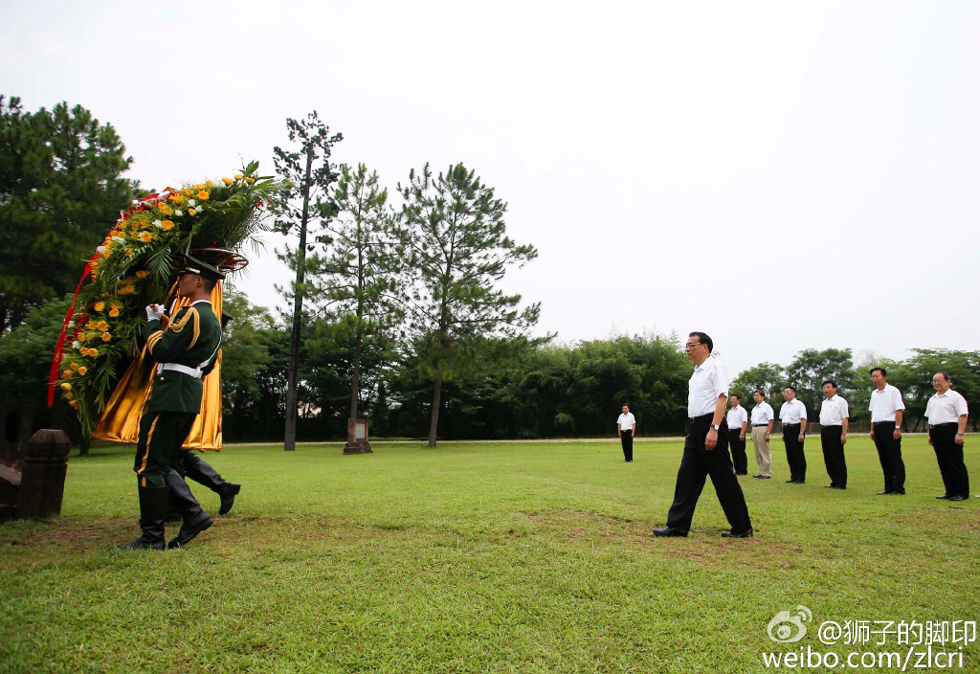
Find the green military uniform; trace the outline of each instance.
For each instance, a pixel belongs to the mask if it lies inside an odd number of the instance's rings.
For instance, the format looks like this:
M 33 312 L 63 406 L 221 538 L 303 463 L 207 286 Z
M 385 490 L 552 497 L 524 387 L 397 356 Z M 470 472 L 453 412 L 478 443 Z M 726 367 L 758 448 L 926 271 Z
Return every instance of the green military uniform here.
M 220 348 L 221 332 L 220 323 L 208 301 L 200 301 L 191 306 L 180 309 L 166 329 L 161 328 L 160 320 L 151 320 L 143 328 L 149 351 L 158 364 L 158 371 L 153 384 L 150 398 L 140 424 L 140 433 L 134 469 L 139 477 L 141 486 L 161 487 L 165 485 L 164 473 L 181 459 L 179 454 L 181 446 L 186 439 L 200 410 L 203 391 L 202 377 L 213 369 Z

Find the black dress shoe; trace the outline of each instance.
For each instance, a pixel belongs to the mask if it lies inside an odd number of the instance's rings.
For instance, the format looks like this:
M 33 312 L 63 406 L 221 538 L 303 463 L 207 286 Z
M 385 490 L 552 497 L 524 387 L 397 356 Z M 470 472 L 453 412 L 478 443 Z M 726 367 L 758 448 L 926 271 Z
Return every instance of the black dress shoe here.
M 825 488 L 830 488 L 832 489 L 837 488 L 836 485 L 825 485 L 824 489 Z
M 941 500 L 945 500 L 950 498 L 951 497 L 947 494 L 942 494 L 944 495 L 937 496 L 934 498 Z
M 771 476 L 760 475 L 760 478 L 763 479 L 771 479 Z M 978 495 L 978 498 L 980 498 L 980 495 Z
M 797 481 L 794 479 L 789 479 L 791 480 L 787 480 L 784 482 L 791 484 L 795 484 Z
M 654 528 L 653 533 L 659 537 L 687 537 L 688 533 L 687 531 L 682 530 L 672 527 L 667 526 L 662 528 Z
M 846 490 L 846 486 L 838 485 L 837 486 L 833 486 L 834 489 L 845 490 Z
M 747 476 L 747 472 L 736 472 L 735 474 L 738 476 Z
M 725 538 L 746 538 L 753 537 L 754 531 L 750 526 L 747 530 L 738 533 L 730 531 L 723 532 L 721 536 Z
M 948 499 L 951 502 L 955 502 L 967 500 L 968 497 L 961 495 L 956 495 L 952 496 L 949 496 Z
M 903 490 L 899 491 L 893 491 L 888 494 L 890 495 L 905 495 L 905 491 Z
M 884 491 L 877 492 L 876 496 L 877 495 L 888 495 L 894 492 L 888 490 L 884 490 Z
M 757 474 L 752 476 L 754 478 L 760 478 L 765 477 L 760 474 Z

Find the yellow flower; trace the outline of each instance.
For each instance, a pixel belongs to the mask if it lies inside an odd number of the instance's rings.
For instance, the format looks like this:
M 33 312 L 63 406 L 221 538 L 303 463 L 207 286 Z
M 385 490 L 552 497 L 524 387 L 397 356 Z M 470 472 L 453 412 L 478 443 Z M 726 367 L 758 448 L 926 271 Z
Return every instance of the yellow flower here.
M 189 208 L 188 210 L 188 214 L 191 216 L 195 216 L 196 214 L 196 210 L 192 208 Z
M 240 173 L 238 173 L 234 175 L 235 180 L 241 180 L 243 179 L 243 175 Z
M 209 193 L 206 191 L 202 189 L 197 193 L 197 197 L 201 199 L 201 200 L 205 200 L 209 199 Z
M 99 330 L 104 332 L 108 330 L 109 328 L 108 324 L 106 321 L 102 320 L 97 323 L 96 326 Z
M 135 254 L 134 253 L 133 249 L 129 248 L 125 248 L 125 253 L 127 257 L 131 257 Z
M 70 379 L 73 375 L 73 373 L 71 369 L 66 369 L 66 370 L 62 372 L 62 379 Z
M 69 404 L 73 408 L 77 410 L 80 408 L 79 402 L 75 400 L 71 400 Z
M 101 337 L 102 341 L 105 342 L 109 342 L 112 338 L 111 334 L 108 332 L 104 332 Z
M 244 180 L 249 184 L 253 184 L 255 181 L 255 179 L 251 177 L 248 177 Z
M 151 241 L 152 241 L 152 235 L 148 232 L 141 232 L 138 238 L 142 241 L 147 243 Z
M 78 373 L 80 376 L 84 376 L 87 372 L 87 367 L 83 366 L 78 369 Z
M 61 388 L 66 391 L 68 391 L 72 390 L 72 387 L 70 383 L 65 382 L 61 384 Z
M 118 317 L 120 313 L 120 312 L 118 308 L 112 308 L 109 312 L 108 316 L 113 317 Z
M 233 183 L 234 182 L 230 179 L 226 178 L 222 178 L 222 182 L 227 186 L 231 186 Z
M 87 351 L 89 351 L 89 356 L 94 358 L 99 356 L 99 350 L 95 348 L 91 348 Z
M 106 258 L 110 257 L 111 253 L 111 249 L 108 247 L 104 247 L 106 248 L 102 251 L 102 255 L 105 259 Z
M 136 278 L 139 279 L 144 279 L 148 277 L 149 276 L 149 272 L 145 270 L 140 270 L 135 273 Z M 121 308 L 121 305 L 113 305 L 120 308 Z
M 95 310 L 100 312 L 104 310 L 105 306 L 105 302 L 104 301 L 100 301 L 95 304 Z
M 118 295 L 127 295 L 135 293 L 135 288 L 131 285 L 123 285 L 118 290 Z
M 186 188 L 181 190 L 181 194 L 185 196 L 189 196 L 194 192 L 190 189 Z
M 79 370 L 79 367 L 77 363 L 73 362 L 72 361 L 69 365 L 70 369 L 74 371 Z M 84 374 L 84 372 L 80 372 L 80 374 Z
M 67 400 L 71 401 L 73 398 L 73 396 L 71 392 L 65 392 L 64 394 L 64 398 Z
M 159 210 L 167 215 L 171 215 L 174 211 L 164 202 L 159 202 L 157 205 Z
M 168 231 L 172 229 L 175 225 L 174 224 L 171 220 L 163 220 L 161 223 L 161 227 L 164 231 Z

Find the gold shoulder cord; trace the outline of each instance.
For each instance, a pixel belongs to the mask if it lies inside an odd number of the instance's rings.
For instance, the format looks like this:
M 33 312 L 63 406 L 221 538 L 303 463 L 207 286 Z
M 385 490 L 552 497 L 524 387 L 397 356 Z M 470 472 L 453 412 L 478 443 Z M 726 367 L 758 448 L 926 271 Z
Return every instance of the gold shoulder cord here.
M 192 317 L 193 319 L 193 324 L 192 328 L 193 334 L 191 343 L 186 347 L 189 349 L 195 345 L 199 337 L 200 329 L 200 315 L 194 307 L 189 307 L 187 311 L 182 317 L 170 323 L 168 330 L 177 333 L 181 332 L 186 326 Z

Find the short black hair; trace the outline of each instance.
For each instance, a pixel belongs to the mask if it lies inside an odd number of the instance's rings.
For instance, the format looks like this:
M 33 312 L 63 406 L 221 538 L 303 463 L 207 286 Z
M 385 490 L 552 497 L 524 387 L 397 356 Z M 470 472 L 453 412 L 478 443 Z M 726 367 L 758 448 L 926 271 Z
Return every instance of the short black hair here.
M 204 289 L 210 293 L 214 288 L 216 284 L 216 280 L 212 279 L 202 276 L 202 280 Z
M 945 380 L 947 381 L 951 381 L 951 378 L 948 372 L 944 371 L 939 371 L 936 373 L 942 375 Z
M 707 345 L 710 354 L 713 349 L 713 341 L 706 333 L 702 332 L 694 331 L 689 333 L 689 337 L 698 336 L 699 338 L 699 343 Z
M 822 386 L 828 384 L 829 384 L 835 389 L 839 388 L 835 381 L 831 380 L 827 380 L 823 381 Z
M 874 367 L 870 369 L 869 374 L 873 375 L 875 371 L 880 371 L 880 372 L 882 376 L 883 377 L 887 378 L 887 371 L 882 367 Z
M 797 392 L 795 388 L 791 385 L 787 385 L 783 387 L 783 390 L 789 389 L 793 391 L 795 395 L 796 391 Z
M 759 389 L 755 389 L 757 390 L 753 391 L 753 395 L 755 394 L 759 394 L 760 396 L 764 398 L 766 397 L 765 393 L 761 390 Z
M 740 395 L 736 393 L 732 393 L 730 396 L 730 398 L 732 398 L 736 399 L 740 401 L 741 400 L 741 396 Z

